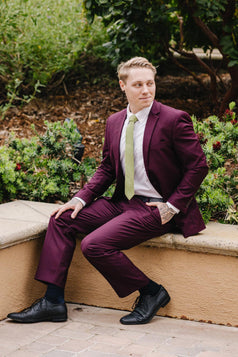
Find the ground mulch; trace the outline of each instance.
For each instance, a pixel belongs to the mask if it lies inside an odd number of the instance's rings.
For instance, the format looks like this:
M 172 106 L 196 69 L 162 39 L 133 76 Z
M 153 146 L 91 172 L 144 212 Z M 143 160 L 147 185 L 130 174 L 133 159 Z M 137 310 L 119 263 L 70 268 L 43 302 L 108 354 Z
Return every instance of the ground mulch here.
M 119 87 L 114 84 L 99 83 L 94 85 L 87 83 L 83 83 L 79 88 L 72 88 L 67 87 L 67 91 L 63 86 L 54 91 L 35 99 L 28 104 L 22 107 L 14 107 L 9 109 L 4 119 L 0 121 L 0 145 L 4 143 L 10 131 L 14 131 L 19 137 L 29 137 L 33 134 L 31 128 L 32 122 L 40 133 L 44 131 L 44 121 L 63 121 L 67 118 L 73 119 L 77 124 L 79 130 L 83 138 L 82 142 L 85 146 L 85 150 L 84 157 L 89 156 L 98 159 L 101 157 L 102 145 L 106 120 L 109 115 L 126 107 L 126 100 Z M 185 75 L 165 75 L 157 77 L 157 90 L 156 99 L 175 108 L 187 111 L 190 115 L 194 114 L 201 119 L 213 114 L 214 109 L 208 92 L 205 92 L 191 76 Z M 201 74 L 200 78 L 206 83 L 209 80 L 207 75 Z M 225 74 L 225 80 L 228 80 Z

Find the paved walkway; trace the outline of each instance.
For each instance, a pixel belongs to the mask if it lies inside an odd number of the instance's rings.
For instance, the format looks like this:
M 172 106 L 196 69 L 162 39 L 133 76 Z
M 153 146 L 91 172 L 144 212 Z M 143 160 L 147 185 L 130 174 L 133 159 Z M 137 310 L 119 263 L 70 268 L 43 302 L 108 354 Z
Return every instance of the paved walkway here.
M 0 322 L 0 356 L 29 357 L 74 357 L 78 356 L 91 357 L 151 357 L 191 357 L 238 357 L 238 328 L 200 323 L 156 316 L 149 324 L 138 326 L 125 326 L 120 324 L 119 319 L 125 312 L 75 304 L 68 304 L 69 318 L 66 323 L 52 323 L 20 324 L 5 320 Z

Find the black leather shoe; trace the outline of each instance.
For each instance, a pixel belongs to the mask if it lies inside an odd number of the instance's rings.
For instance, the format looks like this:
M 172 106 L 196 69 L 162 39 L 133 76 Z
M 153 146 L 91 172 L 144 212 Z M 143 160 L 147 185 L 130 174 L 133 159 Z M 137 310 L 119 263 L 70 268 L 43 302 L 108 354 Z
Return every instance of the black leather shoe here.
M 67 308 L 65 303 L 59 304 L 55 304 L 47 300 L 43 297 L 35 302 L 30 307 L 25 309 L 18 313 L 10 313 L 7 317 L 17 322 L 26 323 L 31 323 L 47 321 L 58 322 L 62 322 L 67 320 Z
M 149 322 L 154 316 L 156 314 L 160 307 L 164 307 L 169 303 L 170 299 L 170 297 L 168 293 L 165 288 L 161 285 L 160 284 L 160 289 L 158 293 L 157 294 L 153 296 L 149 295 L 140 295 L 135 302 L 135 307 L 133 311 L 129 314 L 121 318 L 120 321 L 123 324 L 128 325 L 145 324 Z

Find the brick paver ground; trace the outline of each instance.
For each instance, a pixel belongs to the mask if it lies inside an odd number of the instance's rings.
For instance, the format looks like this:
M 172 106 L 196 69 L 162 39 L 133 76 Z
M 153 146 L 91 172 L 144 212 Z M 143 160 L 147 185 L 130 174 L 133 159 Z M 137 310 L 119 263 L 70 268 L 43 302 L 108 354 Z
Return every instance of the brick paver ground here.
M 0 322 L 0 356 L 29 357 L 75 357 L 79 356 L 90 357 L 157 357 L 230 357 L 238 357 L 238 328 L 194 322 L 162 317 L 155 317 L 149 324 L 138 326 L 124 326 L 119 323 L 120 318 L 125 312 L 109 309 L 92 307 L 75 304 L 68 304 L 69 318 L 67 322 L 61 323 L 20 324 L 5 320 Z

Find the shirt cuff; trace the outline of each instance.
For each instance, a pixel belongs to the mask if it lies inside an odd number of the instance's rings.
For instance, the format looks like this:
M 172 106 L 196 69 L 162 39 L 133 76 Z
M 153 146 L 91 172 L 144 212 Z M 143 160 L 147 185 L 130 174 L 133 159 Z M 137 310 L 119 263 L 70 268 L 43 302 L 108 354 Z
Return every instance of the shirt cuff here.
M 83 205 L 84 207 L 86 204 L 86 202 L 82 199 L 78 197 L 73 197 L 80 201 Z
M 170 203 L 167 201 L 166 203 L 168 207 L 175 211 L 176 215 L 177 214 L 181 211 L 178 209 Z

